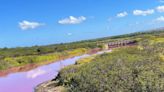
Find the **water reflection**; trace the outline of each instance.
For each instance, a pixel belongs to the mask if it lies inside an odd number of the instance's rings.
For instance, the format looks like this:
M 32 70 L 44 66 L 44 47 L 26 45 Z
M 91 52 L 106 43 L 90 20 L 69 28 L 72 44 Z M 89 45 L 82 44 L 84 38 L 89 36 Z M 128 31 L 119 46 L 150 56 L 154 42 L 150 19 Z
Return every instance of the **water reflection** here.
M 34 87 L 35 87 L 39 84 L 52 79 L 56 77 L 54 76 L 57 76 L 58 72 L 59 71 L 65 66 L 72 65 L 70 64 L 75 64 L 75 63 L 78 59 L 83 58 L 88 56 L 90 55 L 82 55 L 84 56 L 79 56 L 72 58 L 67 59 L 62 61 L 53 63 L 48 65 L 45 65 L 29 71 L 16 73 L 11 74 L 5 77 L 1 77 L 0 80 L 0 92 L 32 92 L 34 91 Z M 110 51 L 101 51 L 103 52 L 99 52 L 96 54 L 101 54 L 105 52 L 112 52 Z
M 1 77 L 0 80 L 0 92 L 32 92 L 34 91 L 34 87 L 35 87 L 39 84 L 41 83 L 52 79 L 56 77 L 54 76 L 57 76 L 58 72 L 59 71 L 65 66 L 67 66 L 73 64 L 80 58 L 82 58 L 87 56 L 89 55 L 82 55 L 84 56 L 79 56 L 72 58 L 67 59 L 62 61 L 53 63 L 48 65 L 45 65 L 29 71 L 25 72 L 14 73 L 6 76 L 7 77 Z
M 46 71 L 41 69 L 36 69 L 34 70 L 30 70 L 32 71 L 27 72 L 27 78 L 35 78 L 39 76 L 40 75 L 46 74 Z

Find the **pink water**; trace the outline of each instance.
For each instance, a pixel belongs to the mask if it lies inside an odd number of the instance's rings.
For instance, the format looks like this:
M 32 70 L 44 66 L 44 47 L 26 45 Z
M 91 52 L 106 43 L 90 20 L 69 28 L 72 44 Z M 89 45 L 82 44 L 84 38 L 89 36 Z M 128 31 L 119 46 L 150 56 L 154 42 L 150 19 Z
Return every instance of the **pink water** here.
M 24 72 L 10 74 L 10 75 L 4 77 L 0 77 L 0 92 L 34 92 L 34 88 L 39 84 L 52 79 L 56 77 L 58 73 L 59 70 L 65 66 L 67 66 L 75 63 L 78 59 L 88 56 L 89 55 L 82 55 L 84 56 L 79 56 L 72 58 L 67 59 L 62 61 L 57 62 L 47 65 L 42 66 L 32 70 Z
M 14 73 L 4 77 L 0 77 L 0 92 L 34 92 L 34 88 L 39 84 L 52 79 L 56 77 L 58 73 L 63 67 L 73 64 L 75 64 L 75 63 L 78 59 L 83 58 L 88 56 L 90 55 L 81 55 L 83 56 L 79 56 L 72 58 L 71 58 L 61 61 L 57 62 L 47 65 L 41 66 L 35 69 L 28 71 L 24 72 Z M 111 52 L 111 50 L 107 51 L 101 51 L 95 54 L 103 54 L 105 52 Z

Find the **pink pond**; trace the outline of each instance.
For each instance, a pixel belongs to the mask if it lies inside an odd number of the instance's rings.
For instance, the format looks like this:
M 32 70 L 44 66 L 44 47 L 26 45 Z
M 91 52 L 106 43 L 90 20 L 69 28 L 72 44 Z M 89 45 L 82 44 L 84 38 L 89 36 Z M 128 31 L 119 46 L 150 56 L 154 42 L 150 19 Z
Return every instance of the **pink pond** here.
M 84 56 L 79 56 L 72 58 L 67 59 L 62 61 L 57 62 L 47 65 L 42 66 L 32 70 L 24 72 L 14 73 L 4 77 L 0 77 L 0 92 L 34 92 L 34 88 L 39 84 L 52 79 L 56 77 L 58 73 L 59 70 L 65 66 L 67 66 L 75 63 L 78 59 L 88 56 L 89 55 L 82 55 Z
M 90 56 L 91 55 L 83 55 L 81 56 L 77 56 L 73 58 L 65 59 L 67 60 L 60 61 L 47 65 L 41 66 L 35 69 L 28 71 L 24 72 L 14 73 L 4 77 L 0 77 L 0 92 L 34 92 L 34 88 L 41 83 L 45 82 L 52 79 L 56 77 L 59 71 L 66 66 L 73 64 L 75 64 L 75 63 L 78 59 Z M 113 50 L 109 50 L 105 51 L 101 51 L 95 54 L 102 54 L 106 52 L 110 52 Z

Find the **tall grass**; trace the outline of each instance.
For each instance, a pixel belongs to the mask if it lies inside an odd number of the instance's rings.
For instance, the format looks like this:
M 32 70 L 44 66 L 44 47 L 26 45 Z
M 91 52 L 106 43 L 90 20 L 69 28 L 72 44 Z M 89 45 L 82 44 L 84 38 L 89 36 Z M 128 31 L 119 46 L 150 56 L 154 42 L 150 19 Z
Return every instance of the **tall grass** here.
M 41 55 L 35 55 L 27 56 L 11 57 L 7 57 L 0 61 L 0 70 L 5 69 L 12 67 L 21 66 L 28 64 L 38 64 L 38 63 L 42 64 L 51 62 L 56 61 L 63 59 L 64 59 L 75 56 L 81 55 L 87 52 L 87 49 L 81 48 L 77 49 L 68 51 L 58 52 L 49 54 Z

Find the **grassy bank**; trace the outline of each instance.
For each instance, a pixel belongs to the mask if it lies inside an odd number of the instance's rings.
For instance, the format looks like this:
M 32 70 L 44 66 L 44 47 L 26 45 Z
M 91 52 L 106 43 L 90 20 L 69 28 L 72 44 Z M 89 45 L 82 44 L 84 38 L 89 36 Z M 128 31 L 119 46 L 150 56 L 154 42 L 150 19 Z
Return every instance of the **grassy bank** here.
M 51 54 L 37 55 L 22 56 L 14 57 L 5 57 L 2 61 L 1 59 L 0 66 L 0 70 L 3 70 L 13 67 L 23 66 L 29 64 L 44 64 L 60 60 L 68 58 L 75 56 L 81 55 L 87 53 L 88 50 L 83 48 L 79 48 L 79 49 L 72 50 L 60 52 L 50 53 Z

